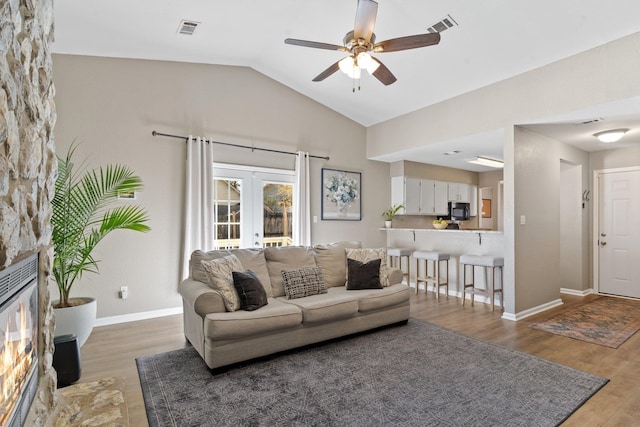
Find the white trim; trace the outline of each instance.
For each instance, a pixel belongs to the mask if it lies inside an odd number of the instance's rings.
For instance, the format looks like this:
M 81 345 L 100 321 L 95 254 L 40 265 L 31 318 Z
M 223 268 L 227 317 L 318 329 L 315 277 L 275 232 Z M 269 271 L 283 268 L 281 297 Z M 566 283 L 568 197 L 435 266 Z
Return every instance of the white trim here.
M 115 316 L 105 317 L 96 319 L 94 327 L 98 327 L 130 322 L 149 319 L 174 315 L 178 314 L 182 314 L 183 310 L 182 306 L 172 308 L 149 311 Z
M 231 170 L 253 172 L 261 172 L 265 173 L 276 174 L 295 175 L 295 170 L 283 169 L 271 168 L 252 166 L 223 163 L 215 162 L 213 164 L 214 170 L 217 169 Z
M 583 297 L 594 293 L 594 289 L 591 288 L 586 290 L 578 290 L 566 288 L 560 288 L 560 293 L 570 295 L 579 296 Z
M 563 303 L 561 299 L 556 299 L 556 300 L 528 309 L 516 314 L 506 313 L 503 314 L 502 318 L 507 320 L 518 321 L 537 314 L 541 313 L 545 311 L 562 305 Z

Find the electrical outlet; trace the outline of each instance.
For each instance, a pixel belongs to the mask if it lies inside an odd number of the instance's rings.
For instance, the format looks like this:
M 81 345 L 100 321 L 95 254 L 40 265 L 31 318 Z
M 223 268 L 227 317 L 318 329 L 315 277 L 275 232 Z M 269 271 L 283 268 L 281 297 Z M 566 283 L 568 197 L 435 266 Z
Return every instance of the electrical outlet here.
M 128 287 L 126 286 L 121 286 L 120 291 L 120 298 L 123 299 L 127 299 L 128 295 Z

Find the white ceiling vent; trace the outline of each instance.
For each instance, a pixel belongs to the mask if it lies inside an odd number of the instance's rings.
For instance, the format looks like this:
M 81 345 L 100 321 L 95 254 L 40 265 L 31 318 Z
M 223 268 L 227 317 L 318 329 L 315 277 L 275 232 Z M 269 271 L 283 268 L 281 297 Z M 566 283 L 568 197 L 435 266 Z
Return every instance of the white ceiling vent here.
M 458 25 L 456 21 L 450 16 L 452 15 L 447 15 L 446 17 L 431 26 L 427 29 L 429 33 L 436 33 L 436 32 L 440 33 L 454 26 Z
M 200 22 L 193 21 L 189 20 L 182 20 L 179 25 L 178 29 L 178 33 L 180 34 L 189 35 L 193 35 L 200 24 Z

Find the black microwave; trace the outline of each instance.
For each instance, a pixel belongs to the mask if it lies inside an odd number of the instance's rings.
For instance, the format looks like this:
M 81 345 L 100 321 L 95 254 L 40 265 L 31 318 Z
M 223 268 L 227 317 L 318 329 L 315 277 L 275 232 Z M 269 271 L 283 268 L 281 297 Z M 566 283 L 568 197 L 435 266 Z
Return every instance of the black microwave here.
M 449 219 L 461 221 L 462 220 L 470 220 L 470 204 L 465 202 L 448 202 Z

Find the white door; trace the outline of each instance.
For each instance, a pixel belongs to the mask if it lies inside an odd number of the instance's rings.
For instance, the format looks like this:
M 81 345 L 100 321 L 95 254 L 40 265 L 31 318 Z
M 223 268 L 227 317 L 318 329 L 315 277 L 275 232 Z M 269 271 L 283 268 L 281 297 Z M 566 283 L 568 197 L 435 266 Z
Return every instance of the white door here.
M 617 295 L 640 298 L 640 171 L 604 172 L 598 176 L 599 205 L 598 222 L 599 292 Z
M 290 171 L 256 169 L 240 166 L 216 164 L 214 168 L 214 211 L 215 235 L 214 240 L 216 249 L 244 248 L 274 246 L 287 246 L 292 244 L 292 200 L 294 176 Z

